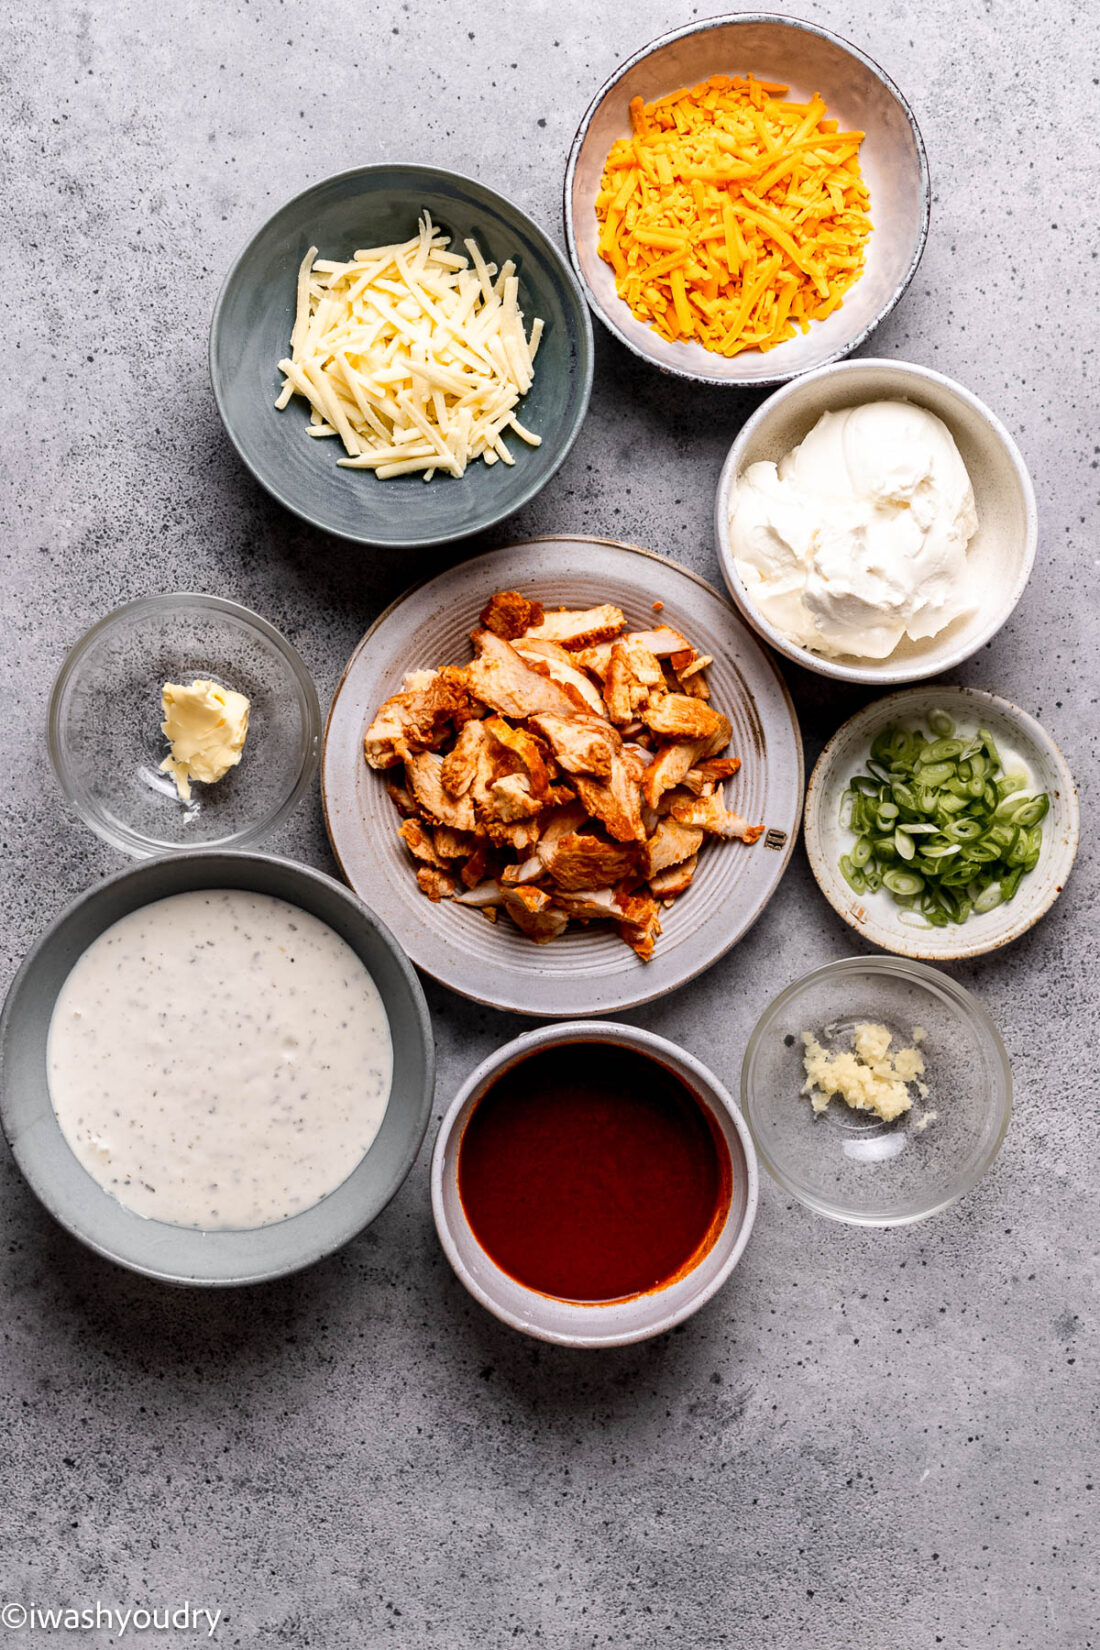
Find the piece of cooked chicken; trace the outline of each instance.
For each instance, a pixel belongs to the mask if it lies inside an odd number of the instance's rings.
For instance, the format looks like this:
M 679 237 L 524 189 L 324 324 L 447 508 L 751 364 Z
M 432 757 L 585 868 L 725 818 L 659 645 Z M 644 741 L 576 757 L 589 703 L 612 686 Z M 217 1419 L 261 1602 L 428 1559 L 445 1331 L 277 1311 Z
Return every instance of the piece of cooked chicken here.
M 620 893 L 617 900 L 624 912 L 624 920 L 618 924 L 618 932 L 644 962 L 652 958 L 661 928 L 658 902 L 650 893 L 639 892 L 625 895 Z
M 697 795 L 709 794 L 718 785 L 738 772 L 741 766 L 740 758 L 712 758 L 704 760 L 685 774 L 679 783 L 685 788 Z
M 476 836 L 471 833 L 458 831 L 448 826 L 439 826 L 432 832 L 432 840 L 435 851 L 444 861 L 469 858 L 477 849 L 478 845 Z
M 420 866 L 416 872 L 416 881 L 421 891 L 434 903 L 455 897 L 457 886 L 452 876 L 447 872 L 427 866 Z
M 685 694 L 663 693 L 651 695 L 639 713 L 646 725 L 656 734 L 675 739 L 705 739 L 714 736 L 721 724 L 720 716 L 704 701 Z
M 545 944 L 557 937 L 563 932 L 569 921 L 568 913 L 552 904 L 549 896 L 538 888 L 521 887 L 517 888 L 503 887 L 501 891 L 501 902 L 511 918 L 525 935 L 538 944 Z
M 381 706 L 364 737 L 366 760 L 375 769 L 390 768 L 425 749 L 436 748 L 451 723 L 458 727 L 469 718 L 481 713 L 470 692 L 465 669 L 446 667 L 434 674 L 423 688 L 394 695 Z
M 701 828 L 685 825 L 673 817 L 660 819 L 655 831 L 646 844 L 645 873 L 651 879 L 667 868 L 682 862 L 697 852 L 704 839 L 704 833 Z
M 536 739 L 524 728 L 513 728 L 503 717 L 495 715 L 486 719 L 484 724 L 486 731 L 505 750 L 515 769 L 522 772 L 527 781 L 530 794 L 538 798 L 546 798 L 550 787 L 550 778 L 541 749 Z
M 610 778 L 613 756 L 622 748 L 620 736 L 606 721 L 581 716 L 567 717 L 544 714 L 530 718 L 532 727 L 545 739 L 560 767 L 570 774 L 587 774 L 600 779 Z
M 617 636 L 625 627 L 626 621 L 622 609 L 610 604 L 606 604 L 593 609 L 580 611 L 563 609 L 545 612 L 541 622 L 528 628 L 525 634 L 528 639 L 556 642 L 570 650 L 588 647 Z
M 405 843 L 413 857 L 434 868 L 447 871 L 449 867 L 439 853 L 421 822 L 412 818 L 405 820 L 399 829 L 398 834 Z
M 680 634 L 666 625 L 652 630 L 630 633 L 621 640 L 642 645 L 657 658 L 665 658 L 690 646 Z M 612 642 L 606 641 L 583 649 L 577 656 L 579 663 L 602 679 L 606 674 L 610 662 Z
M 536 671 L 556 681 L 575 702 L 578 709 L 606 720 L 606 706 L 600 693 L 586 673 L 574 663 L 571 655 L 557 643 L 522 640 L 512 643 L 517 653 Z
M 758 840 L 764 829 L 763 825 L 751 826 L 739 815 L 727 809 L 719 793 L 677 802 L 672 807 L 672 818 L 681 824 L 700 828 L 709 834 L 713 834 L 726 838 L 739 838 L 750 844 Z
M 618 724 L 629 724 L 646 703 L 653 688 L 664 688 L 664 678 L 658 658 L 639 641 L 628 638 L 617 640 L 612 644 L 607 671 L 604 677 L 604 697 L 611 719 Z
M 617 883 L 637 872 L 639 856 L 636 847 L 619 843 L 609 843 L 594 835 L 570 834 L 557 839 L 539 859 L 554 881 L 562 889 L 573 891 L 587 890 Z
M 544 800 L 532 795 L 529 780 L 523 774 L 513 773 L 494 781 L 490 787 L 493 813 L 496 819 L 508 823 L 532 818 L 543 810 Z
M 477 656 L 465 669 L 470 689 L 475 696 L 500 714 L 520 720 L 543 711 L 567 716 L 575 712 L 576 706 L 562 686 L 537 672 L 521 658 L 509 642 L 487 630 L 481 629 L 473 632 L 471 637 Z
M 501 591 L 493 594 L 480 615 L 481 626 L 512 642 L 530 628 L 540 623 L 544 612 L 542 604 L 535 600 L 530 600 L 517 591 Z
M 643 781 L 643 793 L 647 804 L 655 809 L 664 792 L 676 786 L 698 762 L 722 749 L 728 742 L 733 728 L 727 718 L 719 716 L 720 727 L 709 739 L 680 740 L 661 749 L 647 769 Z
M 604 780 L 577 774 L 572 777 L 578 797 L 592 816 L 604 824 L 610 835 L 620 842 L 645 842 L 646 834 L 641 814 L 641 785 L 629 753 L 624 751 L 612 753 L 610 774 Z
M 669 866 L 650 879 L 649 888 L 654 895 L 662 900 L 670 901 L 685 893 L 690 886 L 698 864 L 698 854 L 693 854 L 680 863 Z
M 553 893 L 553 903 L 566 911 L 572 919 L 584 922 L 595 920 L 620 920 L 623 914 L 614 889 L 608 887 L 591 890 L 573 891 L 558 889 Z
M 461 797 L 470 790 L 478 774 L 482 753 L 489 738 L 483 720 L 472 719 L 464 724 L 452 749 L 444 755 L 441 773 L 441 781 L 445 790 L 454 798 Z
M 476 820 L 473 802 L 468 795 L 457 798 L 450 796 L 442 784 L 443 757 L 433 752 L 423 752 L 409 758 L 404 765 L 410 788 L 422 810 L 438 824 L 448 825 L 458 830 L 471 831 L 475 829 Z

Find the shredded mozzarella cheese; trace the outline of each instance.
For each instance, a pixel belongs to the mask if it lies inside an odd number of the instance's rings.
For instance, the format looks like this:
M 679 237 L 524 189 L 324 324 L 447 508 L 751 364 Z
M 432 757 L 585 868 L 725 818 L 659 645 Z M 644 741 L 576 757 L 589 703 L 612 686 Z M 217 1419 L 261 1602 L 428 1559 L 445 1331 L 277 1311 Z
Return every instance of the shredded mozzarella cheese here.
M 419 220 L 418 235 L 407 243 L 357 251 L 350 263 L 318 258 L 312 246 L 300 266 L 290 356 L 277 363 L 285 378 L 275 406 L 282 410 L 296 393 L 310 403 L 310 437 L 338 436 L 345 450 L 340 466 L 373 470 L 380 479 L 419 472 L 428 481 L 439 471 L 461 477 L 470 461 L 515 463 L 503 437 L 507 431 L 533 447 L 542 439 L 519 422 L 514 409 L 533 384 L 535 356 L 544 325 L 538 318 L 525 334 L 514 263 L 488 264 L 473 239 L 465 241 L 469 259 L 447 250 L 451 238 L 435 226 L 426 210 Z

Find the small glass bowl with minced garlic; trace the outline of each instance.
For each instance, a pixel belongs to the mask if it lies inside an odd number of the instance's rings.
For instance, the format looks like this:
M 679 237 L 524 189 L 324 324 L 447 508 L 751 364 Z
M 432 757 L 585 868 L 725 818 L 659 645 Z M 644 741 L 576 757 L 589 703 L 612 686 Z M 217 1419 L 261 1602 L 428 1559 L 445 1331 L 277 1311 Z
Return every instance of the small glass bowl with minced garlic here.
M 198 848 L 245 848 L 269 834 L 300 800 L 316 771 L 320 741 L 320 712 L 315 686 L 298 653 L 266 619 L 225 598 L 193 592 L 138 598 L 101 619 L 72 647 L 54 684 L 48 714 L 48 744 L 57 779 L 70 806 L 89 827 L 117 850 L 136 858 Z M 165 684 L 197 684 L 233 691 L 248 700 L 247 730 L 239 758 L 215 783 L 191 783 L 186 801 L 165 766 L 172 747 L 163 730 Z
M 989 1170 L 1005 1137 L 1011 1114 L 1012 1074 L 1002 1039 L 985 1009 L 970 993 L 940 971 L 905 957 L 844 958 L 816 970 L 789 985 L 765 1010 L 749 1039 L 742 1067 L 741 1105 L 763 1164 L 783 1188 L 816 1212 L 853 1225 L 890 1226 L 912 1223 L 942 1210 L 973 1188 Z M 883 1116 L 869 1105 L 880 1094 Z M 842 1097 L 844 1087 L 864 1108 Z M 826 1097 L 831 1082 L 840 1088 Z

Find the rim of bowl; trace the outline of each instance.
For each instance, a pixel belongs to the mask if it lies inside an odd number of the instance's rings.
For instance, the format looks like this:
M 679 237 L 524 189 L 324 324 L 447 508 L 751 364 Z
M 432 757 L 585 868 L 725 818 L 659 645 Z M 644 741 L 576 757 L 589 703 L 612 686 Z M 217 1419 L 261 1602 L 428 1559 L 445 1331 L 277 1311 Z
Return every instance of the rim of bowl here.
M 315 1247 L 291 1264 L 247 1273 L 231 1279 L 197 1278 L 146 1265 L 119 1254 L 76 1225 L 52 1200 L 49 1187 L 29 1176 L 8 1127 L 4 1065 L 12 1019 L 23 982 L 41 953 L 76 912 L 107 889 L 125 880 L 140 877 L 161 863 L 180 864 L 182 855 L 159 855 L 105 877 L 70 900 L 31 946 L 19 966 L 0 1009 L 0 1131 L 24 1181 L 47 1213 L 85 1248 L 125 1270 L 166 1284 L 207 1289 L 246 1287 L 295 1274 L 339 1251 L 374 1222 L 397 1194 L 414 1166 L 430 1120 L 435 1080 L 435 1045 L 429 1008 L 416 970 L 391 931 L 350 888 L 321 870 L 281 855 L 206 848 L 186 850 L 187 860 L 228 859 L 276 866 L 303 880 L 317 882 L 338 893 L 377 934 L 391 954 L 409 989 L 425 1059 L 425 1078 L 419 1101 L 419 1125 L 415 1144 L 399 1172 L 391 1177 L 377 1206 L 369 1216 L 335 1241 Z
M 413 550 L 453 542 L 488 530 L 526 506 L 553 478 L 572 448 L 587 416 L 594 376 L 594 336 L 584 292 L 568 260 L 539 223 L 515 203 L 481 181 L 454 170 L 410 161 L 377 163 L 330 174 L 285 201 L 260 224 L 233 261 L 219 289 L 212 314 L 207 354 L 211 385 L 221 422 L 241 462 L 267 493 L 292 514 L 315 529 L 347 542 L 378 548 Z M 314 195 L 318 190 L 349 179 L 392 173 L 400 165 L 432 179 L 447 179 L 484 196 L 495 212 L 499 202 L 526 221 L 542 241 L 574 296 L 579 324 L 582 390 L 575 417 L 543 478 L 530 483 L 516 500 L 487 514 L 476 527 L 414 539 L 373 537 L 336 528 L 292 501 L 280 488 L 259 474 L 237 437 L 224 405 L 223 378 L 216 356 L 224 306 L 235 277 L 272 219 Z
M 591 1350 L 634 1344 L 667 1332 L 696 1313 L 726 1283 L 740 1261 L 754 1225 L 758 1207 L 759 1179 L 754 1138 L 738 1105 L 716 1075 L 685 1048 L 661 1036 L 623 1022 L 608 1020 L 570 1020 L 526 1032 L 488 1055 L 467 1078 L 443 1115 L 433 1149 L 430 1174 L 432 1211 L 440 1243 L 457 1278 L 479 1303 L 512 1329 L 553 1344 Z M 594 1041 L 627 1047 L 657 1060 L 670 1055 L 693 1075 L 698 1099 L 713 1110 L 721 1109 L 731 1122 L 744 1152 L 748 1175 L 745 1210 L 730 1254 L 709 1284 L 651 1326 L 614 1333 L 583 1335 L 548 1329 L 539 1324 L 539 1304 L 548 1301 L 588 1314 L 599 1307 L 544 1295 L 510 1278 L 481 1246 L 462 1209 L 464 1228 L 493 1266 L 529 1297 L 532 1309 L 528 1317 L 519 1318 L 481 1287 L 465 1266 L 452 1232 L 443 1197 L 444 1160 L 460 1114 L 472 1096 L 490 1079 L 525 1056 L 546 1047 Z
M 919 950 L 900 933 L 886 954 L 925 964 L 954 962 L 991 953 L 1018 939 L 1045 916 L 1062 892 L 1075 860 L 1080 838 L 1080 812 L 1077 788 L 1068 764 L 1058 744 L 1034 717 L 1011 701 L 990 691 L 957 684 L 930 686 L 922 684 L 903 688 L 863 707 L 841 725 L 825 744 L 812 770 L 805 792 L 802 833 L 810 868 L 818 887 L 834 911 L 867 943 L 878 944 L 833 897 L 824 875 L 824 861 L 815 832 L 811 830 L 811 808 L 815 815 L 823 797 L 825 776 L 832 764 L 840 740 L 852 725 L 865 719 L 870 723 L 891 706 L 890 715 L 905 714 L 903 703 L 917 694 L 938 693 L 949 699 L 980 700 L 994 706 L 1020 726 L 1038 747 L 1046 752 L 1059 775 L 1070 813 L 1069 828 L 1070 859 L 1061 883 L 1053 884 L 1032 914 L 999 939 L 962 945 L 950 952 Z
M 768 1172 L 781 1187 L 813 1211 L 843 1224 L 882 1229 L 912 1225 L 943 1211 L 975 1187 L 989 1171 L 1000 1150 L 1012 1119 L 1013 1083 L 1010 1060 L 998 1028 L 983 1004 L 959 982 L 923 961 L 890 954 L 836 959 L 795 979 L 771 1001 L 759 1017 L 749 1037 L 742 1062 L 740 1086 L 742 1108 L 757 1151 Z M 898 1215 L 866 1215 L 838 1208 L 817 1197 L 772 1160 L 754 1126 L 751 1075 L 755 1055 L 780 1010 L 812 983 L 823 978 L 870 973 L 897 974 L 926 987 L 934 985 L 954 1001 L 992 1049 L 1002 1081 L 991 1097 L 1001 1115 L 996 1134 L 964 1178 L 920 1211 Z
M 771 394 L 742 426 L 728 453 L 719 478 L 715 506 L 715 538 L 717 558 L 728 590 L 743 618 L 772 648 L 803 668 L 832 679 L 875 687 L 914 684 L 944 674 L 975 654 L 1007 623 L 1023 594 L 1033 568 L 1038 543 L 1038 517 L 1033 483 L 1019 447 L 1002 421 L 974 392 L 936 369 L 890 357 L 864 357 L 851 361 L 834 361 L 800 375 Z M 794 643 L 770 623 L 751 600 L 735 568 L 729 548 L 728 517 L 730 494 L 749 441 L 786 400 L 815 381 L 867 370 L 909 374 L 917 382 L 933 383 L 959 396 L 989 428 L 1008 456 L 1023 495 L 1025 515 L 1024 560 L 1004 608 L 971 639 L 956 647 L 947 658 L 932 665 L 919 661 L 890 666 L 889 658 L 876 665 L 846 665 L 813 653 Z
M 585 111 L 572 142 L 565 173 L 563 203 L 565 233 L 570 260 L 589 307 L 612 335 L 637 357 L 659 371 L 691 382 L 741 390 L 773 387 L 801 380 L 811 373 L 839 361 L 857 349 L 890 314 L 912 282 L 924 252 L 930 230 L 931 182 L 926 148 L 914 111 L 896 83 L 873 58 L 842 36 L 816 22 L 777 13 L 748 11 L 710 17 L 660 35 L 620 64 L 599 88 Z M 733 23 L 767 23 L 822 37 L 857 59 L 877 77 L 898 104 L 912 132 L 917 153 L 921 188 L 921 221 L 913 253 L 891 296 L 852 339 L 843 343 L 815 368 L 777 372 L 747 380 L 734 377 L 716 378 L 692 372 L 684 368 L 660 362 L 624 333 L 602 306 L 583 273 L 577 249 L 572 204 L 573 181 L 579 156 L 595 113 L 617 82 L 632 68 L 659 49 L 679 39 Z
M 47 712 L 47 742 L 53 770 L 66 801 L 93 832 L 115 849 L 141 861 L 198 852 L 227 852 L 253 844 L 271 832 L 295 809 L 310 784 L 319 763 L 322 722 L 316 686 L 298 651 L 271 623 L 247 607 L 224 597 L 185 591 L 138 598 L 113 610 L 90 627 L 68 651 L 51 689 Z M 301 741 L 301 752 L 297 779 L 281 803 L 254 823 L 229 836 L 197 848 L 192 845 L 150 844 L 148 840 L 108 822 L 87 800 L 69 774 L 62 726 L 62 702 L 71 678 L 93 642 L 107 630 L 129 618 L 173 609 L 184 604 L 225 614 L 261 633 L 275 648 L 289 666 L 297 686 L 306 725 Z

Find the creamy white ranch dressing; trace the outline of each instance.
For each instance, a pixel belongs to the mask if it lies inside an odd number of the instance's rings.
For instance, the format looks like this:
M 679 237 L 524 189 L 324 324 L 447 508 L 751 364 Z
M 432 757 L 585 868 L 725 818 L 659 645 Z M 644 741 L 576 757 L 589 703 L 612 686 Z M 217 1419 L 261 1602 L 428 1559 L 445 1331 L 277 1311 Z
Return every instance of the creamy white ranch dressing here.
M 80 1161 L 103 1187 L 132 1211 L 170 1223 L 211 1229 L 256 1227 L 280 1221 L 313 1205 L 343 1182 L 374 1141 L 387 1107 L 393 1073 L 390 1028 L 377 987 L 353 949 L 325 923 L 297 907 L 270 896 L 220 888 L 175 895 L 132 912 L 103 933 L 79 958 L 58 996 L 50 1026 L 47 1059 L 50 1094 L 62 1131 Z

